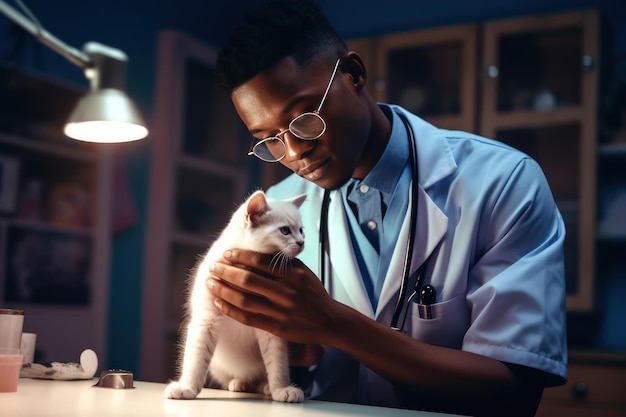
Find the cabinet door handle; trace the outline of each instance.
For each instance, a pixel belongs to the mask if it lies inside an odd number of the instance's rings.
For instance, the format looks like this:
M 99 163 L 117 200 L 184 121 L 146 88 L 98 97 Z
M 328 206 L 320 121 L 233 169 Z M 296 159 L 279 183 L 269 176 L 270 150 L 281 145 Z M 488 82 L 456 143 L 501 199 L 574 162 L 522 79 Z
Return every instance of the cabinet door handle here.
M 595 63 L 595 61 L 593 57 L 589 55 L 583 55 L 582 58 L 582 67 L 585 71 L 589 71 L 593 70 Z
M 488 65 L 486 69 L 486 74 L 488 78 L 493 79 L 497 78 L 499 75 L 499 70 L 498 66 L 494 65 Z
M 584 399 L 587 395 L 588 391 L 588 385 L 583 382 L 576 382 L 572 387 L 572 394 L 574 398 L 580 400 Z

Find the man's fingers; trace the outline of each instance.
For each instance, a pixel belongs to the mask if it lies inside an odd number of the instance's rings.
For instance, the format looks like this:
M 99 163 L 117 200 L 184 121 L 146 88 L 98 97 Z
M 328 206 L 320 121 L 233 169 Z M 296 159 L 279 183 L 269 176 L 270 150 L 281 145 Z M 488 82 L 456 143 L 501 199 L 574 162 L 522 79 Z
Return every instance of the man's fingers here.
M 271 262 L 273 255 L 260 253 L 254 251 L 235 249 L 224 251 L 223 258 L 230 263 L 250 268 L 257 269 L 260 267 L 264 267 L 264 272 L 269 272 L 269 265 Z
M 242 274 L 238 269 L 224 265 L 224 270 L 233 269 L 233 274 L 240 278 L 234 280 L 235 284 L 230 280 L 226 280 L 212 275 L 207 281 L 207 286 L 214 297 L 221 303 L 225 303 L 228 307 L 223 306 L 216 305 L 230 316 L 230 310 L 235 309 L 241 313 L 235 318 L 243 322 L 242 314 L 258 314 L 279 319 L 283 319 L 287 317 L 282 306 L 291 306 L 292 302 L 289 296 L 275 291 L 270 292 L 272 296 L 270 301 L 270 297 L 264 295 L 268 285 L 272 285 L 273 282 L 261 277 L 256 276 L 248 272 Z M 254 284 L 261 279 L 265 286 Z M 224 272 L 222 276 L 228 275 Z M 223 310 L 227 307 L 228 311 Z
M 236 287 L 243 291 L 254 293 L 267 286 L 272 286 L 272 281 L 248 269 L 244 269 L 237 266 L 220 263 L 215 263 L 210 266 L 211 277 L 219 278 L 231 286 Z
M 230 287 L 240 293 L 246 293 L 255 296 L 267 299 L 271 299 L 274 304 L 281 305 L 287 307 L 292 306 L 296 295 L 291 287 L 285 284 L 284 280 L 272 280 L 251 270 L 239 268 L 237 266 L 219 263 L 211 265 L 210 270 L 211 275 L 209 279 L 219 280 L 222 284 Z M 230 302 L 237 300 L 226 299 Z M 215 291 L 211 289 L 215 296 Z

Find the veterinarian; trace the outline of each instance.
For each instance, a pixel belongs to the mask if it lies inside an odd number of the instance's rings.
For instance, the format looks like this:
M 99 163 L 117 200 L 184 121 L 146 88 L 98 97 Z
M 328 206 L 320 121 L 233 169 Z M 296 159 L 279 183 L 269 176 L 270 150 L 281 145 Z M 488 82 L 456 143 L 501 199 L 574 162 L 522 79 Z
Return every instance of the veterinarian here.
M 214 265 L 207 283 L 223 313 L 246 324 L 265 329 L 298 345 L 303 356 L 294 354 L 293 363 L 299 365 L 299 382 L 308 398 L 474 415 L 533 416 L 545 387 L 563 384 L 567 376 L 563 250 L 564 225 L 542 171 L 533 159 L 501 143 L 466 132 L 442 130 L 397 106 L 375 102 L 367 90 L 368 74 L 360 55 L 348 49 L 318 8 L 305 0 L 266 1 L 244 18 L 228 37 L 220 53 L 217 70 L 240 117 L 253 137 L 250 154 L 288 167 L 295 173 L 268 191 L 269 197 L 284 198 L 303 193 L 308 196 L 301 209 L 304 220 L 305 250 L 284 275 L 274 276 L 267 256 L 239 250 L 226 251 L 224 261 Z

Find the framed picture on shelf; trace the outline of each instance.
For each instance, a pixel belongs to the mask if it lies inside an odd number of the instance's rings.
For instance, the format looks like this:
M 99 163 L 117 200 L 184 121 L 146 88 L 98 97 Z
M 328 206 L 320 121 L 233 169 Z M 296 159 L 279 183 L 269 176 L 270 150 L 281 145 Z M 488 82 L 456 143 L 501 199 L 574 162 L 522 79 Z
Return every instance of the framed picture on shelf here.
M 12 212 L 16 209 L 17 192 L 19 180 L 19 161 L 16 157 L 1 155 L 0 153 L 0 212 Z

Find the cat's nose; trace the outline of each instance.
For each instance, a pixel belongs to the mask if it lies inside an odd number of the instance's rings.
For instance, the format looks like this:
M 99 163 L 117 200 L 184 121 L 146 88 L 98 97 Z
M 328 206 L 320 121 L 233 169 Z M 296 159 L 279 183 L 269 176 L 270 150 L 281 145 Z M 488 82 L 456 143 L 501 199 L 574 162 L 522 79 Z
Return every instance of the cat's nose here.
M 302 240 L 298 240 L 300 241 L 297 241 L 298 246 L 301 248 L 305 247 L 304 246 L 304 241 Z

